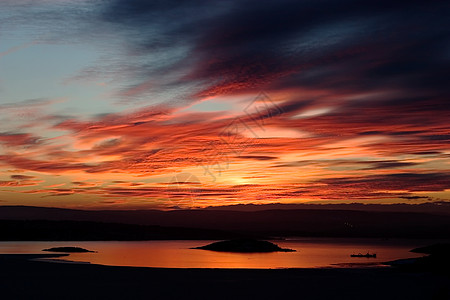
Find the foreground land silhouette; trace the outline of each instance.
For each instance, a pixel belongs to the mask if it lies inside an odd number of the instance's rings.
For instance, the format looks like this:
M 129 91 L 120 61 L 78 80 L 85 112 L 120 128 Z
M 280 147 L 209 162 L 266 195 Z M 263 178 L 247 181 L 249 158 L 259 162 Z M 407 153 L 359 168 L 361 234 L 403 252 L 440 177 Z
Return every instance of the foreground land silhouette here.
M 0 255 L 0 283 L 2 299 L 284 299 L 344 299 L 348 300 L 411 299 L 433 299 L 440 300 L 449 299 L 448 277 L 430 272 L 405 272 L 395 269 L 272 269 L 266 270 L 244 269 L 174 269 L 117 267 L 83 264 L 67 264 L 32 261 L 25 259 L 40 257 L 35 255 Z
M 403 259 L 391 262 L 389 264 L 400 269 L 408 271 L 421 271 L 432 272 L 446 275 L 450 278 L 450 243 L 442 243 L 423 247 L 416 248 L 411 250 L 411 252 L 418 253 L 426 254 L 426 256 L 421 257 L 417 258 L 407 259 Z

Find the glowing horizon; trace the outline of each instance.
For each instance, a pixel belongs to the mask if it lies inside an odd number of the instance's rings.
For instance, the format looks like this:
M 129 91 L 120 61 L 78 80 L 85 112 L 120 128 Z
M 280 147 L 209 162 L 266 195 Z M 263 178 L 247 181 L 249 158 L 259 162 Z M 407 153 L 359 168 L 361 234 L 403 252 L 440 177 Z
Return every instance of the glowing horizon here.
M 0 118 L 0 205 L 26 205 L 80 208 L 149 208 L 198 207 L 252 203 L 418 203 L 450 200 L 450 132 L 447 76 L 449 64 L 448 47 L 445 12 L 449 7 L 439 2 L 389 5 L 386 0 L 364 5 L 348 0 L 346 5 L 330 0 L 324 9 L 309 1 L 263 1 L 257 6 L 247 1 L 231 1 L 222 3 L 169 1 L 165 4 L 148 1 L 1 1 L 0 6 Z

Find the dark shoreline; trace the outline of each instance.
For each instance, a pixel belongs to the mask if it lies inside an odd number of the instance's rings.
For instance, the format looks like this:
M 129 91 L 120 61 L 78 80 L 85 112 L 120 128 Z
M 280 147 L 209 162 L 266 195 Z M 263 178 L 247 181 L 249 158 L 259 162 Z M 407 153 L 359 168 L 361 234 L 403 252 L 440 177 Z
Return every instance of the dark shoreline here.
M 428 273 L 403 272 L 392 268 L 334 268 L 312 269 L 181 269 L 134 267 L 120 267 L 89 264 L 73 264 L 53 263 L 35 260 L 41 258 L 60 257 L 60 254 L 13 255 L 0 255 L 0 283 L 2 299 L 175 299 L 278 299 L 287 298 L 316 299 L 447 299 L 450 290 L 446 287 L 449 277 Z

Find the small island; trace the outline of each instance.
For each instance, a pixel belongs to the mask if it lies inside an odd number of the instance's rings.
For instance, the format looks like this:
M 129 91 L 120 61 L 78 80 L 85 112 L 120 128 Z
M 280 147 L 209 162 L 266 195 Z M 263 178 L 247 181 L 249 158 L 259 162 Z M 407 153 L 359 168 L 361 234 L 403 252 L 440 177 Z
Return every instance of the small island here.
M 42 251 L 53 252 L 57 252 L 76 253 L 86 253 L 91 252 L 89 253 L 93 253 L 96 251 L 93 251 L 78 247 L 55 247 L 53 248 L 43 249 Z
M 280 252 L 294 252 L 297 250 L 289 249 L 284 249 L 273 243 L 266 241 L 251 239 L 238 239 L 236 240 L 229 240 L 216 242 L 203 246 L 192 248 L 193 249 L 198 249 L 215 251 L 226 252 L 251 253 L 257 253 Z

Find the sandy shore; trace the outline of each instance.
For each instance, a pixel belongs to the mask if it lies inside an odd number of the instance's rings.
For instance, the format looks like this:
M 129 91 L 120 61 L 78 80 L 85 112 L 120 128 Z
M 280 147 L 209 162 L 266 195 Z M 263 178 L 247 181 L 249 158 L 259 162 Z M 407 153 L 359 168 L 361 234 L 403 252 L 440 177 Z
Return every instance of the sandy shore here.
M 271 270 L 227 269 L 173 269 L 122 267 L 52 263 L 28 259 L 55 257 L 59 254 L 38 254 L 36 255 L 0 255 L 1 271 L 0 275 L 1 299 L 359 299 L 449 299 L 450 291 L 448 287 L 449 277 L 426 273 L 408 273 L 388 268 L 356 269 L 281 269 Z

